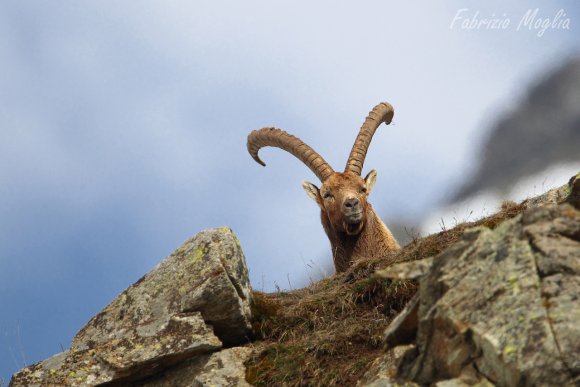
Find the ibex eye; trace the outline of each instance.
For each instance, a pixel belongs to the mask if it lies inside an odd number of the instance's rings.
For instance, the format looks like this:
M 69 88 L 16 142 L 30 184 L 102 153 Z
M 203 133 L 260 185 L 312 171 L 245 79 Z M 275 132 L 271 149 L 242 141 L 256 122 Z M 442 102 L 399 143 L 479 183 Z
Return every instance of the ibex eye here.
M 330 192 L 326 192 L 323 194 L 323 198 L 326 199 L 332 197 L 332 194 Z
M 366 187 L 362 187 L 361 190 L 362 193 L 366 193 L 367 192 L 367 188 Z

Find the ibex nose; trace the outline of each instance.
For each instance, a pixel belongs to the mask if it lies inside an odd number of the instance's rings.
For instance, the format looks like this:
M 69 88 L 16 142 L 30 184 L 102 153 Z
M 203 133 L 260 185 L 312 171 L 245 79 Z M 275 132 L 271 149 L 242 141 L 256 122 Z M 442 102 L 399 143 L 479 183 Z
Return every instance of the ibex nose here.
M 344 206 L 349 209 L 352 209 L 358 206 L 359 204 L 359 200 L 356 198 L 349 198 L 344 201 Z

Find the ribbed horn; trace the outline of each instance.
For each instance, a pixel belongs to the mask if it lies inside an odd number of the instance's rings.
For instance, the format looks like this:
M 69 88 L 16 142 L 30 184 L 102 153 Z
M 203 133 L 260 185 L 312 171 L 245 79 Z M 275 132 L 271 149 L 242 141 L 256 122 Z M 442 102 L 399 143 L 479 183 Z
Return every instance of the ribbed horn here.
M 255 161 L 264 166 L 266 164 L 258 157 L 258 152 L 262 147 L 269 146 L 277 147 L 290 153 L 299 159 L 314 172 L 315 175 L 323 182 L 334 172 L 328 163 L 316 152 L 310 147 L 298 138 L 285 132 L 285 131 L 275 128 L 261 128 L 263 129 L 253 131 L 248 135 L 247 146 L 249 152 Z
M 365 120 L 356 139 L 350 154 L 345 168 L 345 172 L 353 172 L 360 176 L 361 175 L 363 166 L 369 145 L 376 130 L 382 122 L 389 124 L 392 120 L 394 113 L 393 107 L 389 103 L 383 102 L 373 108 Z

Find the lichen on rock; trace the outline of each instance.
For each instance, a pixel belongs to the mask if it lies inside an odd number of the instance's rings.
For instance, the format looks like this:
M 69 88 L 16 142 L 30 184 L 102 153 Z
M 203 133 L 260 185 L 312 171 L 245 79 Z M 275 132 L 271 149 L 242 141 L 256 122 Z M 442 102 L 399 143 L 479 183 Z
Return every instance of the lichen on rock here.
M 210 354 L 193 358 L 150 379 L 139 384 L 140 387 L 188 386 L 235 386 L 244 387 L 251 385 L 245 381 L 245 374 L 246 370 L 244 364 L 249 358 L 252 353 L 252 349 L 247 347 L 234 347 Z
M 12 379 L 10 386 L 27 386 L 53 384 L 75 385 L 124 384 L 150 376 L 192 358 L 209 357 L 222 348 L 222 344 L 240 344 L 248 341 L 251 331 L 251 292 L 245 259 L 238 240 L 229 228 L 204 230 L 187 241 L 155 268 L 126 290 L 92 319 L 75 336 L 70 350 L 19 371 Z
M 565 385 L 577 382 L 580 374 L 580 329 L 577 322 L 580 318 L 580 306 L 577 298 L 580 291 L 580 212 L 568 204 L 538 206 L 492 230 L 480 227 L 466 231 L 460 241 L 435 258 L 431 271 L 421 279 L 418 329 L 416 342 L 417 356 L 399 367 L 399 376 L 420 383 L 428 383 L 458 377 L 466 367 L 471 365 L 487 380 L 500 385 Z
M 207 230 L 190 239 L 160 265 L 120 295 L 77 334 L 70 350 L 20 371 L 12 379 L 11 386 L 74 385 L 160 386 L 171 385 L 353 385 L 368 386 L 425 385 L 442 386 L 580 385 L 580 302 L 580 178 L 576 175 L 568 185 L 518 204 L 503 206 L 498 214 L 414 241 L 390 260 L 372 259 L 359 262 L 350 272 L 339 274 L 303 289 L 272 294 L 252 293 L 240 244 L 229 228 Z M 255 344 L 232 348 L 250 339 L 250 304 L 254 312 Z

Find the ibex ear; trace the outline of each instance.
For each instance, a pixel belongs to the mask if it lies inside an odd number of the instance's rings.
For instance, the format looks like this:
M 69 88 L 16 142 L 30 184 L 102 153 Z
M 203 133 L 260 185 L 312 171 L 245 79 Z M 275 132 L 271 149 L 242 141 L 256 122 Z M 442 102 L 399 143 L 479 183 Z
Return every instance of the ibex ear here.
M 370 194 L 375 184 L 377 177 L 377 171 L 373 169 L 367 175 L 364 180 L 366 185 L 367 190 L 367 194 Z
M 320 205 L 320 197 L 319 188 L 315 185 L 307 181 L 303 181 L 302 184 L 303 189 L 304 189 L 308 196 L 312 198 L 316 203 Z

